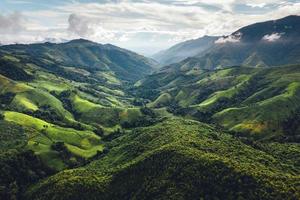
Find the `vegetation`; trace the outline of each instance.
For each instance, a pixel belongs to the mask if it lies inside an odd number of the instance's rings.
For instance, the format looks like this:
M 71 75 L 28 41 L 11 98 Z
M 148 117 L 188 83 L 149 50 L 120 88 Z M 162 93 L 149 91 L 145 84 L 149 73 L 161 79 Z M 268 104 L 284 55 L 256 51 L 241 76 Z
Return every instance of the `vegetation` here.
M 7 45 L 0 48 L 0 199 L 153 199 L 299 199 L 300 169 L 299 157 L 300 121 L 300 65 L 290 65 L 271 68 L 261 67 L 257 68 L 236 66 L 212 70 L 204 69 L 198 58 L 190 58 L 185 62 L 174 64 L 164 67 L 148 76 L 154 65 L 153 61 L 126 50 L 110 45 L 102 45 L 84 40 L 76 40 L 61 44 Z M 254 65 L 258 57 L 254 55 L 246 63 Z
M 152 90 L 159 95 L 151 95 L 147 97 L 154 102 L 149 104 L 155 107 L 167 107 L 168 111 L 178 115 L 189 116 L 200 121 L 220 125 L 231 131 L 245 133 L 250 137 L 257 139 L 270 139 L 280 141 L 298 141 L 299 134 L 298 114 L 300 95 L 299 91 L 300 70 L 299 65 L 292 65 L 273 68 L 263 68 L 233 67 L 212 71 L 200 70 L 194 73 L 195 69 L 188 69 L 183 70 L 173 66 L 172 73 L 162 71 L 152 75 L 145 79 L 136 89 L 138 94 L 142 91 Z M 148 88 L 152 82 L 157 82 L 158 85 Z M 292 126 L 287 127 L 288 123 Z
M 259 198 L 268 199 L 280 198 L 285 199 L 298 199 L 300 194 L 297 185 L 299 181 L 299 168 L 293 161 L 284 167 L 283 163 L 289 158 L 284 158 L 284 153 L 278 154 L 262 148 L 257 150 L 251 146 L 246 145 L 229 135 L 218 131 L 207 125 L 194 121 L 178 119 L 171 119 L 150 127 L 135 129 L 129 133 L 120 135 L 108 143 L 109 152 L 100 159 L 82 168 L 64 171 L 45 180 L 30 189 L 28 193 L 29 199 L 46 199 L 50 198 L 57 199 L 126 199 L 130 198 L 139 199 L 153 198 L 158 199 L 193 199 L 197 198 L 216 199 L 255 199 Z M 295 150 L 294 155 L 300 150 L 298 146 L 294 146 Z

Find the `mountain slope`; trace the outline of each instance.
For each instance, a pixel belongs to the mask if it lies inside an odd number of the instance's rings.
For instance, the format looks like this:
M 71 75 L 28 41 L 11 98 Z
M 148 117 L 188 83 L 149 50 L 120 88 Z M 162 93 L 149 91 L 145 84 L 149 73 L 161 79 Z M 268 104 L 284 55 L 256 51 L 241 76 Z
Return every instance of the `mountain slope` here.
M 148 73 L 152 66 L 147 64 L 147 59 L 131 52 L 109 45 L 102 45 L 83 40 L 76 40 L 62 44 L 52 44 L 12 45 L 0 47 L 0 121 L 9 122 L 23 128 L 26 133 L 26 148 L 31 150 L 38 155 L 45 165 L 54 170 L 59 170 L 83 164 L 94 157 L 98 153 L 103 151 L 102 136 L 118 130 L 122 123 L 132 124 L 147 117 L 140 109 L 132 105 L 134 98 L 125 92 L 128 83 L 139 77 L 143 77 L 143 73 Z M 124 77 L 118 72 L 119 68 L 133 75 Z M 107 65 L 105 69 L 101 67 L 103 63 Z
M 151 72 L 155 63 L 151 60 L 130 51 L 108 44 L 104 45 L 81 39 L 59 44 L 51 43 L 36 44 L 24 45 L 12 45 L 2 46 L 0 49 L 1 52 L 15 54 L 22 56 L 30 56 L 31 58 L 46 59 L 50 62 L 59 64 L 68 67 L 77 67 L 88 71 L 92 73 L 103 72 L 113 73 L 118 79 L 129 81 L 136 80 Z
M 156 60 L 162 65 L 166 65 L 174 63 L 179 62 L 189 57 L 192 57 L 199 54 L 204 51 L 210 48 L 218 38 L 219 37 L 209 36 L 205 36 L 194 40 L 189 40 L 175 45 L 166 50 L 161 51 L 154 55 L 152 57 Z
M 191 116 L 199 120 L 221 125 L 232 131 L 238 132 L 259 139 L 271 139 L 294 141 L 299 141 L 300 133 L 299 115 L 300 111 L 299 103 L 300 97 L 300 66 L 296 65 L 268 68 L 233 67 L 220 70 L 210 71 L 197 68 L 189 69 L 191 68 L 175 64 L 170 67 L 166 67 L 159 71 L 149 76 L 138 84 L 136 94 L 151 100 L 150 106 L 154 108 L 161 108 L 166 107 L 173 113 L 185 116 Z
M 240 29 L 228 36 L 219 38 L 211 48 L 193 57 L 196 58 L 189 58 L 182 62 L 182 65 L 187 65 L 191 67 L 198 66 L 207 69 L 214 69 L 228 66 L 241 65 L 249 66 L 253 67 L 276 66 L 287 64 L 296 64 L 300 63 L 300 16 L 290 16 L 276 20 L 253 24 Z
M 259 198 L 266 199 L 282 198 L 295 199 L 299 198 L 299 192 L 297 188 L 299 168 L 295 160 L 291 162 L 282 157 L 265 152 L 262 146 L 257 145 L 258 150 L 239 141 L 227 134 L 218 131 L 207 125 L 194 121 L 178 119 L 172 119 L 147 128 L 136 129 L 110 142 L 108 153 L 96 161 L 82 168 L 64 171 L 41 182 L 30 189 L 27 195 L 29 199 L 154 199 L 196 199 L 200 198 L 211 199 L 255 199 Z M 299 151 L 299 147 L 295 146 L 293 151 L 288 152 L 289 156 L 296 155 Z M 282 166 L 285 161 L 288 165 Z M 279 147 L 281 144 L 273 144 Z

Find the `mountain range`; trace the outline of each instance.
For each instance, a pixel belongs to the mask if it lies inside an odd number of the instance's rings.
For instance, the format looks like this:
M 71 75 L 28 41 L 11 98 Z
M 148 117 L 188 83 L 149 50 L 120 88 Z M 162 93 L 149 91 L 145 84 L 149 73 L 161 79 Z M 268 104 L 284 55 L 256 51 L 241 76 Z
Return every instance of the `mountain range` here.
M 177 44 L 166 50 L 156 53 L 158 54 L 152 55 L 153 59 L 157 60 L 161 65 L 166 65 L 179 62 L 189 57 L 195 56 L 199 54 L 213 46 L 214 42 L 220 37 L 212 36 L 203 36 L 205 37 L 197 38 L 199 39 L 190 40 Z
M 295 64 L 299 63 L 299 53 L 300 21 L 300 16 L 289 16 L 281 19 L 258 23 L 241 28 L 230 35 L 217 38 L 207 36 L 194 41 L 190 41 L 178 44 L 165 51 L 154 56 L 157 60 L 162 62 L 162 64 L 170 64 L 174 61 L 182 61 L 182 65 L 190 65 L 190 67 L 199 67 L 205 69 L 213 69 L 231 66 L 239 65 L 255 67 L 260 67 L 277 66 L 287 64 Z M 193 49 L 190 53 L 185 49 Z M 184 56 L 178 58 L 177 53 Z M 164 56 L 162 61 L 160 55 Z M 171 60 L 177 57 L 177 60 Z
M 220 37 L 205 37 L 184 42 L 153 56 L 157 61 L 110 44 L 101 44 L 82 39 L 59 43 L 20 44 L 0 46 L 0 199 L 28 199 L 32 200 L 65 199 L 79 200 L 90 199 L 294 199 L 300 199 L 300 60 L 300 16 L 289 16 L 282 19 L 253 24 L 242 28 L 228 36 Z

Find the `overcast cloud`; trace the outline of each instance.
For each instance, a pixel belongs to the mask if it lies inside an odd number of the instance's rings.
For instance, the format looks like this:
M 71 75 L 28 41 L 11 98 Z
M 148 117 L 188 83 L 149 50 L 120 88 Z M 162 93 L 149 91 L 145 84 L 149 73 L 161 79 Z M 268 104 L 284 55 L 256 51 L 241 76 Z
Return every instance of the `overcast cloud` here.
M 102 1 L 90 0 L 75 0 L 61 1 L 55 0 L 51 1 L 41 0 L 4 0 L 0 2 L 0 24 L 0 43 L 25 43 L 45 41 L 50 38 L 60 41 L 67 39 L 72 39 L 80 37 L 103 43 L 111 43 L 123 47 L 148 55 L 184 40 L 197 38 L 206 35 L 217 35 L 221 36 L 229 34 L 243 26 L 260 21 L 276 19 L 289 15 L 300 13 L 300 0 L 279 1 L 275 0 L 213 0 L 209 1 L 205 0 L 139 0 L 116 0 L 112 1 L 106 0 Z M 231 40 L 238 40 L 235 38 L 223 38 L 218 42 L 225 42 Z M 267 38 L 270 39 L 276 38 L 275 35 Z

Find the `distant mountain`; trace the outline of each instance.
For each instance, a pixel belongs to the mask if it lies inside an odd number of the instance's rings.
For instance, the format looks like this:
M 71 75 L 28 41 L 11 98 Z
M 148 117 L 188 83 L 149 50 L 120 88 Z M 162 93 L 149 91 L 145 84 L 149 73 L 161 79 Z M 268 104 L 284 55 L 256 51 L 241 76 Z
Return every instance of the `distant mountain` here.
M 2 46 L 0 52 L 17 54 L 41 60 L 49 60 L 47 61 L 70 67 L 81 68 L 90 72 L 104 71 L 114 73 L 118 79 L 128 81 L 137 80 L 141 78 L 152 71 L 155 64 L 153 61 L 147 58 L 130 51 L 118 47 L 110 44 L 105 44 L 105 45 L 96 43 L 83 39 L 79 39 L 64 43 L 57 44 L 46 42 L 48 43 L 32 44 L 27 45 L 23 44 Z
M 71 41 L 63 38 L 46 38 L 40 43 L 47 43 L 45 42 L 54 43 L 65 43 L 69 41 Z
M 179 62 L 189 57 L 191 57 L 197 55 L 206 50 L 210 48 L 219 37 L 211 36 L 206 36 L 193 40 L 189 40 L 175 45 L 166 50 L 161 51 L 154 55 L 152 57 L 156 60 L 162 65 L 167 65 L 173 63 Z
M 300 63 L 300 16 L 289 16 L 284 18 L 260 23 L 256 23 L 242 28 L 227 36 L 222 37 L 215 41 L 212 47 L 200 53 L 193 58 L 189 58 L 183 61 L 182 65 L 188 66 L 192 68 L 196 66 L 207 69 L 221 68 L 227 66 L 241 65 L 254 67 L 271 66 L 277 66 L 287 64 L 295 64 Z

